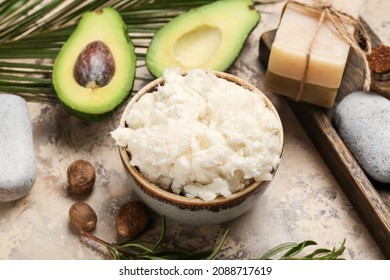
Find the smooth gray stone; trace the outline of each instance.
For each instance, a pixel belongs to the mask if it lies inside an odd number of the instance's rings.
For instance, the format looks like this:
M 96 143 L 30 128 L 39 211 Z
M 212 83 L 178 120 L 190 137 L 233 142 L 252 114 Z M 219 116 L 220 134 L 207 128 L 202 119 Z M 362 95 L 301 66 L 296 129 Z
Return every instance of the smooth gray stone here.
M 383 183 L 390 183 L 390 100 L 378 94 L 363 92 L 355 92 L 346 96 L 339 104 L 336 108 L 334 116 L 334 122 L 341 138 L 359 163 L 363 170 L 373 179 Z
M 36 174 L 35 158 L 34 154 L 33 145 L 32 131 L 28 108 L 25 100 L 18 96 L 9 94 L 0 94 L 0 202 L 7 202 L 16 200 L 26 195 L 30 190 L 35 182 Z

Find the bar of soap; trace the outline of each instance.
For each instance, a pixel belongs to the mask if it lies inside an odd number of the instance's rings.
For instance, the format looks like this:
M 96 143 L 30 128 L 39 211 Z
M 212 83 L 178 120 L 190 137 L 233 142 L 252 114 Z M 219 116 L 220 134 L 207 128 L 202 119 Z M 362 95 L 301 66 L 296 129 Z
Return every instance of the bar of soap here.
M 21 97 L 9 94 L 0 94 L 0 202 L 7 202 L 16 200 L 26 195 L 31 189 L 35 181 L 36 175 L 31 122 L 26 101 Z
M 329 108 L 333 107 L 336 95 L 337 95 L 337 89 L 329 88 L 313 84 L 306 83 L 303 91 L 301 95 L 301 99 L 308 103 L 318 105 L 322 107 Z M 296 80 L 289 78 L 281 76 L 275 74 L 270 71 L 266 71 L 266 80 L 265 85 L 269 88 L 278 93 L 282 93 L 287 96 L 294 98 L 299 91 L 300 86 L 300 82 Z
M 333 119 L 339 134 L 364 171 L 373 179 L 383 183 L 390 183 L 390 100 L 376 93 L 359 92 L 355 92 L 346 96 L 337 106 L 335 112 Z
M 270 89 L 280 94 L 291 97 L 295 99 L 298 95 L 300 85 L 304 75 L 306 60 L 306 56 L 311 42 L 315 35 L 319 20 L 319 13 L 310 12 L 294 5 L 288 4 L 280 22 L 271 50 L 268 67 L 265 79 L 265 85 Z M 299 99 L 319 106 L 329 108 L 333 106 L 338 89 L 341 83 L 342 77 L 348 57 L 350 46 L 337 33 L 332 26 L 329 20 L 325 19 L 319 30 L 311 55 L 305 87 Z M 333 0 L 332 4 L 336 9 L 346 12 L 353 17 L 357 17 L 363 0 L 347 1 Z M 307 0 L 303 2 L 313 6 L 313 0 Z M 280 87 L 288 81 L 291 86 Z M 353 26 L 348 26 L 350 32 L 353 32 Z

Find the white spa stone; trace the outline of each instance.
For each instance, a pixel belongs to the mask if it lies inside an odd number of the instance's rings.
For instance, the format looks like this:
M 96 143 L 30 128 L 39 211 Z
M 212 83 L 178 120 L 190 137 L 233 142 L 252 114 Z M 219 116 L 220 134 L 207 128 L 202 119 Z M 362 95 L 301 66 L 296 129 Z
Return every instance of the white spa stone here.
M 378 94 L 362 92 L 353 92 L 347 96 L 340 102 L 335 111 L 334 120 L 336 126 L 341 137 L 364 171 L 372 178 L 383 183 L 390 183 L 390 100 Z
M 294 5 L 289 4 L 286 9 L 281 20 L 271 51 L 268 70 L 277 75 L 295 80 L 301 81 L 306 63 L 306 55 L 311 41 L 315 34 L 318 24 L 319 18 L 319 14 L 305 11 L 301 8 L 298 8 Z M 350 47 L 334 30 L 329 20 L 325 20 L 321 27 L 316 39 L 314 47 L 312 51 L 307 78 L 307 83 L 317 85 L 328 88 L 339 88 L 347 59 Z M 343 11 L 356 18 L 359 14 L 359 10 L 362 4 L 362 0 L 332 0 L 332 5 L 341 11 Z M 300 2 L 306 3 L 312 5 L 314 0 L 300 0 Z M 352 26 L 349 26 L 351 31 L 353 30 Z
M 29 192 L 33 185 L 36 177 L 35 164 L 35 159 L 33 147 L 32 131 L 28 108 L 25 100 L 18 96 L 7 94 L 0 94 L 0 202 L 7 202 L 16 200 L 24 196 Z

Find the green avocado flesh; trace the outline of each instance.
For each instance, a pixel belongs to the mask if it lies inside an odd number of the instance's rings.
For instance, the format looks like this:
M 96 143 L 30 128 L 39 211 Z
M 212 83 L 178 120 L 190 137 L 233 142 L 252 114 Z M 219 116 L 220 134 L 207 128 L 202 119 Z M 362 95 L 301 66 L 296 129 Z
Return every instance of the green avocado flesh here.
M 82 119 L 89 120 L 98 120 L 112 114 L 130 94 L 134 81 L 136 62 L 134 47 L 130 41 L 125 24 L 117 11 L 112 8 L 107 7 L 98 11 L 85 13 L 81 19 L 75 30 L 61 49 L 55 61 L 53 71 L 53 84 L 57 95 L 60 100 L 73 114 Z
M 248 36 L 260 20 L 260 14 L 253 8 L 253 1 L 249 0 L 221 0 L 193 9 L 174 18 L 156 33 L 148 49 L 146 57 L 146 64 L 149 71 L 156 77 L 162 76 L 165 69 L 170 68 L 178 67 L 182 70 L 189 70 L 193 68 L 199 68 L 209 70 L 225 71 L 234 61 L 239 54 Z

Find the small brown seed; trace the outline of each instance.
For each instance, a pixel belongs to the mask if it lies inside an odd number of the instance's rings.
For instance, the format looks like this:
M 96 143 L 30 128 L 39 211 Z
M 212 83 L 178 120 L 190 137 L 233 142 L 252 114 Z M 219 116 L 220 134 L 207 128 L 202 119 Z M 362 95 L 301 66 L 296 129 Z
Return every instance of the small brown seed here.
M 93 230 L 96 226 L 97 220 L 97 216 L 95 212 L 91 206 L 83 202 L 75 202 L 71 207 L 69 210 L 69 214 L 70 220 L 73 225 L 80 230 L 85 231 L 89 231 Z
M 83 160 L 77 160 L 72 163 L 68 166 L 67 173 L 68 185 L 70 190 L 73 194 L 82 195 L 89 194 L 92 190 L 96 179 L 95 170 L 91 163 L 87 161 Z
M 108 84 L 111 80 L 114 75 L 115 71 L 115 63 L 114 58 L 109 48 L 104 42 L 100 41 L 94 41 L 89 44 L 83 49 L 78 58 L 74 67 L 74 77 L 77 83 L 83 87 L 92 88 L 92 89 L 102 87 Z
M 125 237 L 129 239 L 133 239 L 135 238 L 144 231 L 149 223 L 150 219 L 150 215 L 148 210 L 146 206 L 142 203 L 138 201 L 130 201 L 122 206 L 119 210 L 116 216 L 116 226 L 117 232 L 120 236 Z

